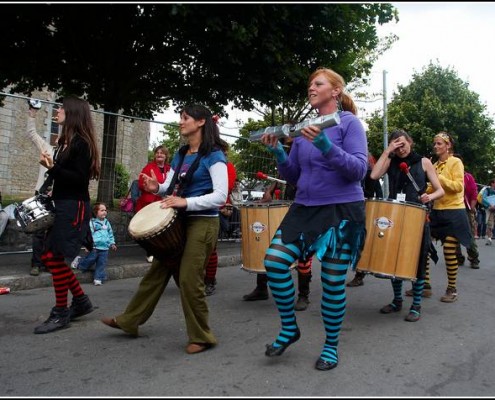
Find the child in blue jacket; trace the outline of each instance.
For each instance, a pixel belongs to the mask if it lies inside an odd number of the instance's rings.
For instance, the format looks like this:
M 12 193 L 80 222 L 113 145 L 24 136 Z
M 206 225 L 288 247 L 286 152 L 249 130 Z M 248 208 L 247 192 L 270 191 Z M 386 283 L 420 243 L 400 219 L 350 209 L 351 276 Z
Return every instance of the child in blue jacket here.
M 93 210 L 93 217 L 90 222 L 90 227 L 94 244 L 93 250 L 90 252 L 83 258 L 79 256 L 75 258 L 71 265 L 75 269 L 85 271 L 89 270 L 92 265 L 95 264 L 94 281 L 94 285 L 97 286 L 102 285 L 103 281 L 107 279 L 106 274 L 106 268 L 109 249 L 115 250 L 117 249 L 112 228 L 110 223 L 107 219 L 107 206 L 103 203 L 95 203 Z

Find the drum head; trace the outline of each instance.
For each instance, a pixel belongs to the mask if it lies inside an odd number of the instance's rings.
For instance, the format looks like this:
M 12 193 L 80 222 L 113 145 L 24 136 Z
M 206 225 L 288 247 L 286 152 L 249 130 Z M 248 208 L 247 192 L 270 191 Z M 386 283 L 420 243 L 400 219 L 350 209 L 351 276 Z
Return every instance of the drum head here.
M 380 203 L 392 205 L 401 205 L 405 206 L 414 207 L 421 209 L 427 210 L 427 207 L 424 205 L 419 203 L 415 203 L 407 201 L 403 201 L 394 199 L 370 198 L 371 199 L 367 199 L 364 201 L 371 203 Z
M 134 215 L 129 224 L 128 231 L 131 236 L 137 239 L 144 238 L 155 235 L 160 232 L 169 225 L 177 212 L 174 208 L 168 208 L 164 209 L 160 208 L 161 202 L 158 201 L 150 204 L 141 209 L 139 212 Z
M 261 208 L 278 207 L 285 207 L 290 206 L 292 202 L 291 201 L 281 200 L 272 200 L 274 201 L 266 202 L 254 201 L 246 202 L 241 205 L 241 207 L 257 207 Z
M 33 196 L 33 197 L 27 199 L 22 202 L 22 205 L 28 210 L 32 210 L 38 207 L 39 207 L 39 203 L 37 201 L 37 196 Z

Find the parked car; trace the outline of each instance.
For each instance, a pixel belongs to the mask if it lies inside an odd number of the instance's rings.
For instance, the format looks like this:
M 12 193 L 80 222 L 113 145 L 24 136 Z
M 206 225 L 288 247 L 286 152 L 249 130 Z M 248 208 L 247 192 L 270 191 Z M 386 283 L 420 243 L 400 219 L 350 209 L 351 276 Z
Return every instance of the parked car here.
M 243 190 L 242 193 L 243 202 L 250 201 L 260 200 L 263 196 L 264 192 L 263 191 L 249 190 Z

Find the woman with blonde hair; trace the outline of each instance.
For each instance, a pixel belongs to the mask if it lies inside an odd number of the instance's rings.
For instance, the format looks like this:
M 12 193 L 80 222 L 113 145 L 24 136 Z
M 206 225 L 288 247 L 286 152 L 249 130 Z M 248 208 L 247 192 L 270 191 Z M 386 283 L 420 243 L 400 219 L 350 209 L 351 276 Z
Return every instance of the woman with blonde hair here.
M 468 248 L 473 240 L 464 202 L 464 166 L 461 160 L 454 156 L 454 141 L 451 135 L 443 131 L 435 135 L 433 142 L 433 148 L 438 160 L 433 164 L 445 194 L 442 198 L 435 201 L 430 216 L 431 233 L 433 238 L 442 241 L 448 281 L 445 295 L 440 298 L 442 302 L 451 303 L 457 301 L 457 282 L 458 264 L 456 250 L 458 243 Z M 432 193 L 433 188 L 429 185 L 426 193 Z M 426 283 L 429 284 L 429 275 L 427 267 Z

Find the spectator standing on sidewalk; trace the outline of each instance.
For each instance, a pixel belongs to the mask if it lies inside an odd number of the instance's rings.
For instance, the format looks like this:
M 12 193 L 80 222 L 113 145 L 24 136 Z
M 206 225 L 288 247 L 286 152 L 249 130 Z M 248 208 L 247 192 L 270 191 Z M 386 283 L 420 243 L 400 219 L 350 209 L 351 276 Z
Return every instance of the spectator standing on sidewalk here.
M 495 203 L 492 199 L 495 197 L 489 197 L 495 195 L 495 178 L 490 181 L 490 182 L 488 187 L 484 190 L 482 198 L 482 204 L 487 211 L 488 215 L 486 229 L 486 245 L 492 245 L 492 240 L 494 224 L 495 214 Z
M 75 258 L 71 265 L 72 268 L 87 272 L 94 264 L 95 266 L 94 278 L 93 282 L 95 286 L 101 286 L 107 278 L 106 271 L 109 249 L 116 251 L 117 249 L 113 232 L 110 222 L 107 218 L 107 206 L 103 203 L 95 203 L 93 210 L 93 217 L 90 221 L 90 229 L 92 234 L 94 245 L 93 249 L 83 258 L 79 256 Z
M 9 216 L 7 212 L 3 209 L 2 204 L 2 196 L 0 191 L 0 237 L 1 237 L 9 221 Z
M 475 239 L 485 239 L 486 237 L 486 210 L 484 206 L 478 200 L 476 207 L 476 223 L 477 229 L 475 237 Z M 479 198 L 479 194 L 478 192 L 478 196 Z
M 162 200 L 162 197 L 146 191 L 144 186 L 143 175 L 151 176 L 151 170 L 154 173 L 159 184 L 162 184 L 165 180 L 170 169 L 170 164 L 168 163 L 169 157 L 169 150 L 164 145 L 156 146 L 153 151 L 154 155 L 153 160 L 148 163 L 142 170 L 139 176 L 138 184 L 141 194 L 136 203 L 136 213 L 146 206 L 154 202 Z M 146 258 L 150 264 L 153 260 L 153 255 L 147 251 Z

